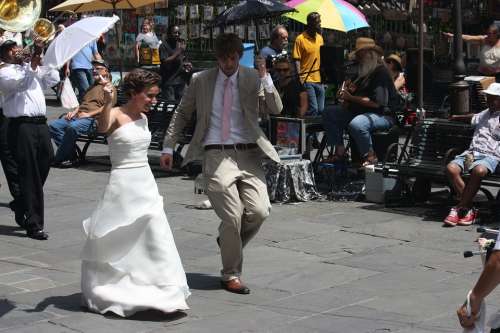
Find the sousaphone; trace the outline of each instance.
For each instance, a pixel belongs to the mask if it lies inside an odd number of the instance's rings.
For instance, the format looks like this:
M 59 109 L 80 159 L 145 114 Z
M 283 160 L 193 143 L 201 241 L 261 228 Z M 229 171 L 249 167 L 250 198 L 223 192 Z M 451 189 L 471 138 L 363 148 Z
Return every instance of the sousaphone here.
M 0 28 L 12 32 L 23 32 L 33 27 L 40 16 L 42 4 L 41 0 L 0 0 Z

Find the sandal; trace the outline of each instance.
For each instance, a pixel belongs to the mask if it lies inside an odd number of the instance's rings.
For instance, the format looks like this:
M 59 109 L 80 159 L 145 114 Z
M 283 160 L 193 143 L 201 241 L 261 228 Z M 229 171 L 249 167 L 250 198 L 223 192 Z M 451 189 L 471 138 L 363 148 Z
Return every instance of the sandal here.
M 368 160 L 368 159 L 364 162 L 362 163 L 362 167 L 365 167 L 371 165 L 376 165 L 378 163 L 378 159 L 376 158 L 372 159 Z
M 374 165 L 378 163 L 378 159 L 374 152 L 370 152 L 366 155 L 365 160 L 362 164 L 363 167 L 365 167 L 369 165 Z

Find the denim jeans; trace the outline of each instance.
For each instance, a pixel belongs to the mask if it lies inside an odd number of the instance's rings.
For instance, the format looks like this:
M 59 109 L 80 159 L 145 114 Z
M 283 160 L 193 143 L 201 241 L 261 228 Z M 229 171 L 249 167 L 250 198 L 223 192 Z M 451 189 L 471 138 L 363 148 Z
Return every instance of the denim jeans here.
M 71 72 L 70 79 L 74 88 L 78 89 L 78 101 L 81 103 L 86 92 L 93 83 L 92 69 L 85 69 L 80 68 L 76 69 L 72 69 Z
M 51 137 L 58 147 L 55 157 L 55 162 L 58 163 L 68 160 L 74 160 L 76 156 L 75 146 L 76 140 L 79 134 L 84 134 L 88 132 L 93 122 L 93 118 L 78 118 L 67 120 L 63 118 L 54 120 L 49 123 L 49 129 Z
M 333 146 L 343 145 L 343 138 L 344 130 L 348 129 L 349 133 L 355 142 L 363 158 L 369 151 L 373 151 L 373 146 L 371 133 L 380 130 L 386 130 L 392 127 L 394 123 L 392 117 L 382 115 L 375 113 L 365 113 L 355 116 L 349 111 L 342 108 L 341 106 L 336 105 L 325 110 L 323 114 L 323 126 L 328 139 L 328 143 Z
M 306 89 L 308 97 L 308 102 L 309 106 L 306 115 L 311 116 L 317 116 L 322 114 L 324 109 L 325 99 L 325 93 L 324 86 L 320 83 L 316 83 L 306 82 L 304 85 Z

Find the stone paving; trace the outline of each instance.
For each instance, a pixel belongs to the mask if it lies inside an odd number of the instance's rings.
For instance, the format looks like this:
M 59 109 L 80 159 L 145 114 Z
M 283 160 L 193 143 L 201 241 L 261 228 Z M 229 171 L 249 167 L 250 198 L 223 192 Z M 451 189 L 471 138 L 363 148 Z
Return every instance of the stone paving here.
M 446 212 L 446 207 L 391 210 L 371 203 L 321 201 L 296 204 L 274 205 L 271 216 L 245 251 L 244 279 L 252 290 L 250 295 L 231 294 L 219 288 L 218 271 L 220 267 L 219 251 L 215 241 L 218 222 L 213 210 L 192 210 L 188 206 L 202 199 L 193 193 L 193 181 L 182 176 L 169 176 L 159 171 L 156 151 L 150 154 L 160 191 L 164 195 L 167 214 L 187 275 L 192 294 L 188 301 L 191 309 L 184 314 L 168 316 L 152 311 L 138 314 L 129 319 L 93 314 L 80 307 L 80 264 L 79 255 L 83 242 L 81 222 L 94 209 L 108 178 L 109 165 L 106 161 L 106 146 L 94 145 L 89 151 L 90 163 L 77 169 L 52 169 L 46 185 L 46 225 L 51 238 L 44 242 L 28 239 L 15 224 L 13 214 L 6 205 L 11 199 L 2 173 L 0 199 L 0 331 L 22 333 L 47 332 L 278 332 L 398 332 L 403 333 L 460 332 L 454 311 L 479 275 L 481 264 L 479 258 L 464 259 L 460 252 L 474 248 L 475 227 L 444 229 L 440 221 Z M 489 314 L 497 309 L 499 293 L 495 292 L 488 300 Z M 52 119 L 63 110 L 51 107 L 49 114 Z

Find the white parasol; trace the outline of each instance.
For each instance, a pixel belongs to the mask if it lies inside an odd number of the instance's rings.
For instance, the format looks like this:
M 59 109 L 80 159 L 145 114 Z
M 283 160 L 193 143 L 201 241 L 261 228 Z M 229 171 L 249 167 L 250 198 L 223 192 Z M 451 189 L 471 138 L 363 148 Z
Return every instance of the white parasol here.
M 103 33 L 109 31 L 120 18 L 114 14 L 113 17 L 91 17 L 85 18 L 73 24 L 62 31 L 52 42 L 49 46 L 45 54 L 43 61 L 43 65 L 53 68 L 60 68 L 75 55 L 87 45 L 98 38 Z

